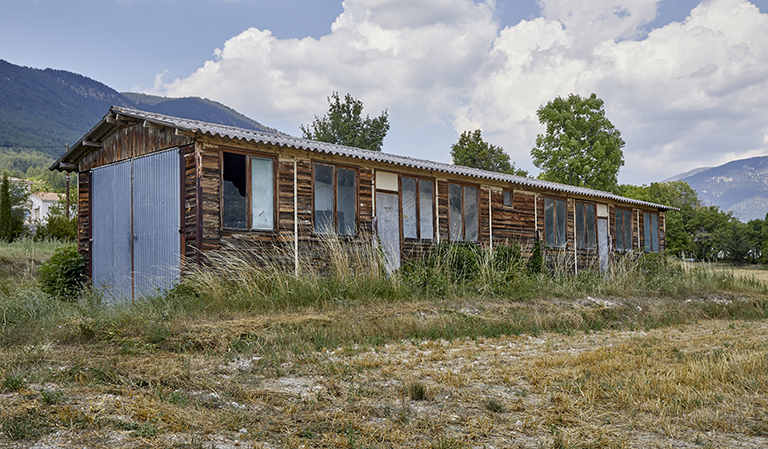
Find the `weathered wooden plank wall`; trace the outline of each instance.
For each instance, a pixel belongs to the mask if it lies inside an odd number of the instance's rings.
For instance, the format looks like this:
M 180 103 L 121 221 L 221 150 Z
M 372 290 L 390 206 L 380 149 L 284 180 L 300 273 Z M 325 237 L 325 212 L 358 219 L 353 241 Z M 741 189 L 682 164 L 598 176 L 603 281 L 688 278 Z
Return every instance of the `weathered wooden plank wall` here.
M 103 141 L 101 148 L 87 154 L 79 163 L 79 171 L 86 171 L 96 167 L 126 160 L 166 149 L 183 146 L 194 142 L 191 138 L 176 135 L 173 129 L 167 128 L 162 129 L 146 128 L 138 124 L 124 128 L 118 128 Z

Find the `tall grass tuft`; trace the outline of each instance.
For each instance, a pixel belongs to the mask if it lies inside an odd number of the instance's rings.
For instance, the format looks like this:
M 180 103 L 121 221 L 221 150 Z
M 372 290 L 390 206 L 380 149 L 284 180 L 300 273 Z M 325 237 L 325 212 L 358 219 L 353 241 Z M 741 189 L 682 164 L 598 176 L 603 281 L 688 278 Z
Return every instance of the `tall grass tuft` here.
M 207 253 L 205 264 L 191 268 L 184 280 L 181 292 L 191 293 L 201 302 L 200 307 L 210 311 L 238 310 L 260 312 L 293 310 L 304 307 L 323 308 L 330 305 L 342 305 L 360 301 L 398 300 L 409 296 L 411 291 L 402 281 L 399 273 L 387 274 L 384 270 L 383 254 L 367 235 L 351 239 L 343 239 L 332 232 L 322 235 L 319 247 L 312 251 L 301 251 L 296 255 L 291 244 L 284 245 L 279 253 L 241 244 L 227 243 L 219 250 Z

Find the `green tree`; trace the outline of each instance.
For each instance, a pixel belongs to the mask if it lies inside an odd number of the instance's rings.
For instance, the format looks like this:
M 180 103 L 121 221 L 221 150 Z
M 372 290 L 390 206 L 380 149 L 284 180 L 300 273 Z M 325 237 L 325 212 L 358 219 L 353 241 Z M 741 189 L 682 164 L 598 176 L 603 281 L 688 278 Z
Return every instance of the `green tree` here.
M 496 172 L 522 176 L 528 176 L 527 171 L 517 168 L 503 148 L 486 142 L 481 138 L 481 130 L 478 129 L 474 131 L 466 131 L 462 133 L 457 143 L 451 145 L 451 156 L 454 165 L 466 166 Z
M 699 211 L 701 204 L 696 191 L 685 181 L 673 181 L 640 186 L 622 185 L 617 189 L 617 193 L 623 196 L 644 201 L 670 206 L 680 210 L 668 210 L 665 215 L 666 245 L 666 251 L 677 256 L 689 255 L 695 253 L 695 247 L 692 235 L 691 223 L 693 218 Z
M 306 126 L 301 124 L 302 137 L 308 139 L 335 144 L 343 145 L 377 151 L 381 151 L 384 139 L 389 129 L 388 113 L 385 109 L 380 116 L 373 118 L 367 115 L 363 120 L 362 115 L 363 103 L 347 93 L 342 103 L 338 92 L 334 92 L 331 97 L 328 97 L 329 109 L 327 114 L 321 117 L 316 116 L 313 122 Z
M 588 99 L 572 93 L 566 98 L 558 97 L 538 109 L 537 113 L 540 123 L 546 125 L 546 133 L 537 135 L 536 146 L 531 151 L 534 165 L 542 170 L 539 179 L 602 190 L 613 191 L 617 188 L 617 177 L 620 167 L 624 165 L 623 148 L 625 144 L 619 132 L 605 116 L 604 102 L 593 93 Z
M 28 198 L 28 194 L 22 183 L 11 183 L 6 172 L 0 184 L 0 240 L 11 241 L 24 232 L 24 220 L 27 210 L 26 206 Z

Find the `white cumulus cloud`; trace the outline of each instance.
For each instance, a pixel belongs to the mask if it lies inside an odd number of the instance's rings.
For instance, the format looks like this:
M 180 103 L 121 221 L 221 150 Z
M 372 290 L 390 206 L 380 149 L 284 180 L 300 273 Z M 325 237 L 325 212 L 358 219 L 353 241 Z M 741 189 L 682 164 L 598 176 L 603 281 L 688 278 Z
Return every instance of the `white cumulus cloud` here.
M 330 33 L 320 38 L 278 39 L 270 31 L 251 28 L 228 40 L 210 61 L 185 78 L 155 86 L 156 91 L 172 96 L 197 95 L 215 99 L 268 124 L 290 124 L 289 133 L 297 133 L 298 126 L 327 111 L 326 97 L 332 92 L 349 93 L 362 100 L 371 115 L 388 108 L 393 127 L 390 135 L 401 130 L 458 133 L 479 127 L 488 141 L 503 146 L 520 166 L 531 168 L 529 152 L 541 128 L 536 117 L 536 108 L 557 96 L 595 93 L 605 101 L 608 116 L 624 136 L 626 165 L 619 176 L 622 182 L 640 183 L 658 180 L 696 167 L 716 165 L 734 158 L 768 154 L 764 136 L 768 133 L 768 16 L 746 0 L 703 0 L 686 19 L 645 33 L 642 27 L 656 19 L 658 0 L 540 0 L 541 17 L 502 29 L 495 16 L 496 1 L 448 0 L 344 0 L 343 11 L 332 25 Z M 438 154 L 424 154 L 423 147 L 390 148 L 385 140 L 385 151 L 443 160 L 448 149 Z

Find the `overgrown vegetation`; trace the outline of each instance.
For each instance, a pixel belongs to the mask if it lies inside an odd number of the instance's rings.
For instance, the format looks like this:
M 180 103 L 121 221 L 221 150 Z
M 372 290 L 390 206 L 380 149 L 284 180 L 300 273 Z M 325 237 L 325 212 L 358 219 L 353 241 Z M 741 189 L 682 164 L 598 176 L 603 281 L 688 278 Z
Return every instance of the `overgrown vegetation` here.
M 340 251 L 340 242 L 329 235 L 323 245 L 333 257 L 328 265 L 300 256 L 297 267 L 275 264 L 267 254 L 233 247 L 211 255 L 206 268 L 190 272 L 181 284 L 164 295 L 124 304 L 101 306 L 97 292 L 85 290 L 74 302 L 61 302 L 34 284 L 35 273 L 16 276 L 0 287 L 0 379 L 6 398 L 0 406 L 0 444 L 55 438 L 58 431 L 82 445 L 107 444 L 93 435 L 117 435 L 156 446 L 205 447 L 221 438 L 257 447 L 262 442 L 285 447 L 471 447 L 485 444 L 502 447 L 626 447 L 639 436 L 727 445 L 710 431 L 738 435 L 739 441 L 754 441 L 766 433 L 761 424 L 768 411 L 758 399 L 768 393 L 768 372 L 761 368 L 766 357 L 768 302 L 766 284 L 754 274 L 715 266 L 674 262 L 660 255 L 623 259 L 607 277 L 561 265 L 554 272 L 531 270 L 533 248 L 498 246 L 491 252 L 472 245 L 439 246 L 425 258 L 388 275 L 382 270 L 381 253 L 364 237 L 352 251 Z M 50 257 L 55 248 L 31 241 L 0 245 L 0 260 L 30 259 L 30 247 Z

